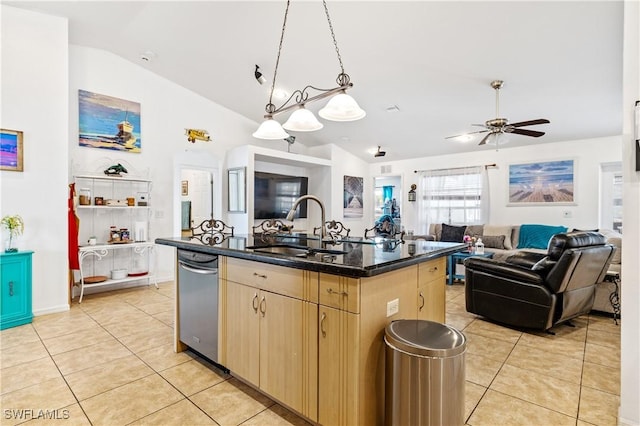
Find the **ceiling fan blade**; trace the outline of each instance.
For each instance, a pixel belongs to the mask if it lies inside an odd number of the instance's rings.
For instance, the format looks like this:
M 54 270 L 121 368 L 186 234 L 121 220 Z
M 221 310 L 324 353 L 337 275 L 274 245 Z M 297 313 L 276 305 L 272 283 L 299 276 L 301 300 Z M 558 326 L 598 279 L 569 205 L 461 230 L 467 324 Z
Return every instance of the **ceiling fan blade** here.
M 471 132 L 458 135 L 450 136 L 444 138 L 446 139 L 456 138 L 459 137 L 473 134 L 484 133 L 490 131 L 488 130 L 483 130 L 481 131 Z
M 542 124 L 546 124 L 550 123 L 550 121 L 546 119 L 535 119 L 533 120 L 525 121 L 514 123 L 510 123 L 509 125 L 513 127 L 520 127 L 533 125 Z
M 506 130 L 506 132 L 514 134 L 525 135 L 525 136 L 538 137 L 542 136 L 546 133 L 544 132 L 537 131 L 525 129 L 515 129 L 511 130 Z
M 478 145 L 482 145 L 486 144 L 490 136 L 494 134 L 496 132 L 491 132 L 485 136 L 480 142 Z

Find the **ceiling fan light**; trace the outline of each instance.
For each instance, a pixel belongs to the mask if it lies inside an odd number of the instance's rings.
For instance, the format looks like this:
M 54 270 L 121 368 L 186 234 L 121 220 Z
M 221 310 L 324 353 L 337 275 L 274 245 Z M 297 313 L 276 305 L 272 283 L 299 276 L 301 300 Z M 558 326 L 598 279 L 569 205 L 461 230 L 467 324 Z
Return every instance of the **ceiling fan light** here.
M 318 130 L 323 128 L 323 124 L 319 122 L 313 113 L 302 106 L 293 112 L 287 121 L 283 124 L 283 128 L 290 131 L 307 132 Z
M 260 139 L 271 140 L 275 140 L 284 139 L 290 136 L 277 121 L 272 118 L 269 118 L 265 120 L 253 134 L 253 137 Z
M 356 101 L 350 96 L 345 93 L 339 93 L 332 97 L 324 108 L 320 109 L 318 113 L 324 119 L 332 121 L 353 121 L 358 120 L 366 116 L 366 112 L 360 108 Z
M 510 139 L 507 134 L 506 134 L 502 132 L 495 132 L 489 138 L 486 143 L 488 145 L 493 145 L 497 146 L 506 144 L 511 141 L 510 140 Z

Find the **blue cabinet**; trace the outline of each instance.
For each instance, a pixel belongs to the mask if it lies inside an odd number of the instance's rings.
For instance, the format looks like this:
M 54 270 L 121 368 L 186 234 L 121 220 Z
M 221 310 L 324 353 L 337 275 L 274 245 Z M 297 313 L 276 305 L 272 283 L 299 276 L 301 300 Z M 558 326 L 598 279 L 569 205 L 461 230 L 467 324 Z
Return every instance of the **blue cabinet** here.
M 31 323 L 33 315 L 32 310 L 32 251 L 20 251 L 13 253 L 0 253 L 0 285 L 1 289 L 0 298 L 0 330 L 24 324 Z

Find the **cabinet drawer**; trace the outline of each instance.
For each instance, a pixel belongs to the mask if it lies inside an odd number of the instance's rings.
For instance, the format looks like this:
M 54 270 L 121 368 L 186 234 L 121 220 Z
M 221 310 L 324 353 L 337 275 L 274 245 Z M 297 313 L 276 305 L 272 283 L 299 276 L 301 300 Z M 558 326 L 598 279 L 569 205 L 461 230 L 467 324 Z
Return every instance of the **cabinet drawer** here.
M 360 280 L 356 278 L 349 278 L 335 275 L 325 274 L 320 274 L 319 297 L 319 303 L 326 306 L 348 311 L 354 313 L 360 313 Z
M 445 280 L 446 270 L 446 256 L 423 263 L 419 264 L 419 268 L 418 275 L 419 283 L 424 283 L 438 279 Z
M 233 258 L 229 257 L 227 267 L 227 279 L 235 282 L 252 286 L 257 288 L 292 297 L 317 303 L 318 299 L 318 273 L 304 270 Z

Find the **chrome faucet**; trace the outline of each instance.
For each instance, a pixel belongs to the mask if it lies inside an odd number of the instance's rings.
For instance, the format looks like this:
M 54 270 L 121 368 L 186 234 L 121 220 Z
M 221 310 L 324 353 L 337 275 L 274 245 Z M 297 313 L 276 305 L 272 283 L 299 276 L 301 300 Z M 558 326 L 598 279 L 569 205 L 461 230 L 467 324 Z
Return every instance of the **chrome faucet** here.
M 327 236 L 326 232 L 325 223 L 325 209 L 324 205 L 321 200 L 317 197 L 313 195 L 303 195 L 294 201 L 293 205 L 286 217 L 286 221 L 293 221 L 296 209 L 301 202 L 305 200 L 312 200 L 316 201 L 319 205 L 321 210 L 321 240 L 325 241 Z

